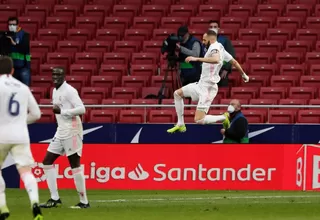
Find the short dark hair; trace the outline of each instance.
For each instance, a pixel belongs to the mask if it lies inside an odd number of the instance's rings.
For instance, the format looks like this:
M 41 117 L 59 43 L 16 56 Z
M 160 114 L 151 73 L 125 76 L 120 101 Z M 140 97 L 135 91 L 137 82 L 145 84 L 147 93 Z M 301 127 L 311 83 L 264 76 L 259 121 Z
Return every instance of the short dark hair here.
M 1 76 L 3 74 L 11 74 L 11 72 L 13 68 L 13 62 L 11 58 L 7 56 L 4 56 L 0 55 L 0 72 Z
M 52 72 L 58 72 L 64 74 L 65 74 L 65 68 L 63 67 L 54 67 L 52 70 Z
M 217 33 L 213 30 L 209 29 L 206 34 L 209 36 L 217 36 Z
M 19 19 L 16 17 L 9 17 L 7 22 L 9 23 L 11 21 L 16 21 L 18 25 L 19 23 Z
M 215 20 L 211 20 L 210 19 L 209 24 L 213 23 L 217 23 L 219 28 L 220 26 L 220 25 L 219 21 Z

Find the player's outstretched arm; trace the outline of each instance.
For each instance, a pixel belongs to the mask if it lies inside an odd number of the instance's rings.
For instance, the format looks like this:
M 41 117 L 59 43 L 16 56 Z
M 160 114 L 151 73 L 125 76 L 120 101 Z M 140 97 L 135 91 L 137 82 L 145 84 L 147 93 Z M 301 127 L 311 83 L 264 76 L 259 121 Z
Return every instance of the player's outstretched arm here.
M 188 63 L 194 61 L 203 62 L 205 63 L 216 64 L 220 62 L 220 57 L 217 55 L 215 55 L 211 57 L 198 58 L 200 57 L 193 57 L 191 56 L 187 57 L 185 61 Z
M 244 82 L 248 82 L 249 80 L 249 78 L 242 68 L 241 65 L 236 61 L 238 60 L 233 59 L 229 62 L 241 73 L 242 79 L 243 77 Z
M 68 99 L 74 107 L 75 108 L 65 110 L 61 109 L 61 115 L 70 116 L 79 116 L 85 114 L 86 111 L 82 101 L 80 98 L 76 89 L 70 89 L 68 92 Z
M 28 107 L 27 124 L 31 124 L 35 122 L 40 119 L 41 115 L 41 111 L 38 104 L 30 90 L 29 89 Z

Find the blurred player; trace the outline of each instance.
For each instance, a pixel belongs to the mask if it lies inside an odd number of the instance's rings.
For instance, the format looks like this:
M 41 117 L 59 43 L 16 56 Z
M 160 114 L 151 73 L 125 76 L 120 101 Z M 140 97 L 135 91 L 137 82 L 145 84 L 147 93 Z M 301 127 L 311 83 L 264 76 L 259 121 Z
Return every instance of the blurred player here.
M 227 112 L 223 119 L 219 116 L 207 115 L 211 104 L 218 92 L 218 88 L 217 84 L 220 80 L 219 72 L 224 62 L 229 62 L 236 67 L 236 69 L 241 73 L 243 81 L 248 83 L 249 78 L 243 70 L 240 65 L 224 48 L 221 44 L 217 42 L 217 34 L 214 30 L 209 30 L 203 37 L 203 44 L 207 46 L 207 50 L 206 54 L 204 58 L 190 57 L 192 56 L 186 58 L 186 62 L 196 61 L 203 62 L 202 69 L 201 77 L 199 82 L 189 84 L 179 89 L 174 92 L 175 107 L 178 117 L 178 121 L 176 125 L 172 128 L 167 130 L 168 133 L 182 132 L 186 132 L 186 127 L 184 121 L 184 106 L 183 97 L 191 97 L 193 101 L 198 101 L 196 113 L 194 119 L 196 123 L 201 124 L 211 124 L 226 118 L 228 113 Z
M 15 162 L 21 178 L 28 193 L 33 211 L 34 220 L 42 220 L 43 218 L 39 205 L 39 198 L 37 181 L 31 171 L 31 166 L 34 162 L 30 147 L 30 139 L 27 124 L 31 124 L 41 117 L 41 113 L 37 103 L 29 88 L 19 81 L 12 77 L 14 71 L 13 66 L 13 61 L 8 56 L 0 56 L 0 219 L 3 220 L 9 218 L 9 211 L 6 204 L 5 189 L 5 182 L 1 174 L 1 168 L 4 161 L 10 152 Z
M 52 78 L 55 87 L 53 91 L 53 112 L 55 113 L 58 125 L 56 133 L 47 150 L 47 153 L 43 161 L 44 171 L 47 178 L 47 183 L 52 197 L 40 207 L 47 208 L 57 207 L 62 205 L 58 192 L 57 183 L 57 172 L 53 164 L 59 156 L 66 155 L 68 158 L 72 171 L 76 188 L 80 198 L 80 202 L 76 205 L 70 208 L 89 208 L 90 206 L 87 198 L 84 172 L 80 165 L 80 159 L 82 155 L 83 142 L 82 144 L 83 136 L 83 130 L 80 115 L 85 114 L 85 108 L 82 101 L 79 96 L 77 90 L 65 81 L 65 72 L 63 68 L 54 68 L 52 71 Z

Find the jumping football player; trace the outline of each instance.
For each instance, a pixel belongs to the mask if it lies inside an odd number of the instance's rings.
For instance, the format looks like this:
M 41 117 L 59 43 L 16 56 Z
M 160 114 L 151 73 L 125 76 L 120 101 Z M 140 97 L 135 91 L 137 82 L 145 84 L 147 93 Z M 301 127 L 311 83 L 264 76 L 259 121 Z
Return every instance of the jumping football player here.
M 82 154 L 83 142 L 82 144 L 83 134 L 82 122 L 79 116 L 85 114 L 85 108 L 82 101 L 79 96 L 77 90 L 65 81 L 65 72 L 63 68 L 54 68 L 52 71 L 52 78 L 55 87 L 53 91 L 53 111 L 55 114 L 57 120 L 58 126 L 56 133 L 49 146 L 43 162 L 44 170 L 47 180 L 47 184 L 50 191 L 51 197 L 47 202 L 40 206 L 44 208 L 49 208 L 61 206 L 62 204 L 58 191 L 57 184 L 57 172 L 53 164 L 59 156 L 66 155 L 68 158 L 70 166 L 71 166 L 75 185 L 81 201 L 76 205 L 70 208 L 89 208 L 90 206 L 87 198 L 84 172 L 80 165 L 80 159 Z
M 31 170 L 31 166 L 35 163 L 31 151 L 29 133 L 27 124 L 31 124 L 41 117 L 41 111 L 36 101 L 29 88 L 11 76 L 14 72 L 12 59 L 6 56 L 0 56 L 0 219 L 3 220 L 9 218 L 9 210 L 6 204 L 5 187 L 6 189 L 5 182 L 1 174 L 1 168 L 4 161 L 10 152 L 16 165 L 18 171 L 28 193 L 31 204 L 34 220 L 42 220 L 43 218 L 39 205 L 39 201 L 38 184 Z
M 203 37 L 203 44 L 207 45 L 208 49 L 204 58 L 193 57 L 191 56 L 186 58 L 186 62 L 196 61 L 203 62 L 201 77 L 199 82 L 189 84 L 175 91 L 174 94 L 175 107 L 178 118 L 177 124 L 172 128 L 167 130 L 168 133 L 185 132 L 186 128 L 184 121 L 184 106 L 183 97 L 191 97 L 193 101 L 198 101 L 197 109 L 194 120 L 198 124 L 211 124 L 229 117 L 227 112 L 225 116 L 219 116 L 207 115 L 211 104 L 218 92 L 218 88 L 217 84 L 220 80 L 219 72 L 224 62 L 230 62 L 241 73 L 243 81 L 248 83 L 249 78 L 243 70 L 239 63 L 227 52 L 221 44 L 217 42 L 217 33 L 213 30 L 208 30 L 206 34 Z

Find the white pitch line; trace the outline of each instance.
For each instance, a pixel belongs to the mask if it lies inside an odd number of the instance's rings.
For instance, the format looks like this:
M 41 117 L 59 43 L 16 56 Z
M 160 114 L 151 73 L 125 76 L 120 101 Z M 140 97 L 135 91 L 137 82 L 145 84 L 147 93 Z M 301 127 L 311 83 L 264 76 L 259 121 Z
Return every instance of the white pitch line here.
M 136 199 L 124 199 L 104 200 L 92 200 L 92 202 L 101 203 L 118 203 L 139 202 L 143 202 L 162 201 L 169 201 L 167 202 L 174 201 L 201 201 L 201 200 L 205 201 L 212 200 L 231 200 L 246 199 L 250 200 L 259 199 L 278 199 L 299 198 L 320 198 L 320 195 L 304 195 L 306 196 L 300 195 L 290 195 L 286 196 L 235 196 L 215 197 L 190 197 L 182 198 L 184 197 L 178 198 L 171 197 L 165 198 L 156 198 Z M 299 202 L 294 202 L 297 203 Z

